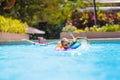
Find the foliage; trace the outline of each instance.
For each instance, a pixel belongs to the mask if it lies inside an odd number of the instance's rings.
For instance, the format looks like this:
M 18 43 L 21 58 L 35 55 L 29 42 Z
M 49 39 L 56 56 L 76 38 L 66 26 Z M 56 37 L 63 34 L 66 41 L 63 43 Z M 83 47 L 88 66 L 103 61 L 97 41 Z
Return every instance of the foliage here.
M 101 27 L 103 28 L 101 28 L 97 26 L 94 26 L 89 29 L 91 32 L 104 32 L 105 28 Z
M 76 2 L 73 0 L 67 0 L 67 2 L 64 1 L 66 0 L 43 0 L 45 1 L 41 0 L 9 0 L 11 1 L 7 0 L 2 0 L 4 1 L 0 1 L 1 11 L 4 16 L 12 16 L 13 18 L 17 18 L 22 20 L 23 21 L 27 22 L 30 26 L 38 26 L 38 23 L 41 22 L 47 22 L 54 25 L 55 24 L 60 24 L 66 20 L 70 20 L 71 19 L 72 11 L 79 7 L 79 8 L 84 7 L 90 3 L 84 3 L 84 0 L 76 0 Z M 13 5 L 11 6 L 12 8 L 8 8 L 7 10 L 2 9 L 5 8 L 3 7 L 8 5 L 6 4 L 14 3 L 15 1 L 16 3 L 13 8 L 13 6 Z
M 120 20 L 120 12 L 117 13 L 118 20 Z
M 75 15 L 72 20 L 73 25 L 77 27 L 79 29 L 85 29 L 86 27 L 90 27 L 94 25 L 94 16 L 93 12 L 81 12 L 77 11 L 76 14 L 77 16 L 78 14 L 80 15 L 75 17 Z M 97 22 L 99 26 L 103 26 L 107 24 L 120 24 L 120 12 L 112 12 L 114 13 L 106 12 L 101 12 L 100 10 L 97 14 Z
M 69 25 L 65 26 L 62 30 L 64 32 L 68 32 L 69 31 L 73 32 L 78 29 L 76 27 L 71 25 Z
M 85 32 L 83 29 L 78 29 L 74 31 L 76 33 Z
M 97 26 L 93 25 L 95 26 L 89 28 L 87 27 L 84 29 L 78 29 L 74 32 L 80 33 L 81 32 L 119 32 L 120 30 L 120 25 L 116 24 L 112 25 L 113 24 L 107 24 L 101 27 Z
M 107 31 L 105 32 L 113 32 L 120 31 L 120 25 L 110 25 L 108 24 L 102 27 Z
M 23 22 L 27 22 L 30 26 L 35 27 L 39 29 L 41 29 L 45 31 L 46 32 L 45 36 L 47 37 L 45 38 L 55 38 L 61 31 L 65 24 L 67 20 L 72 21 L 72 24 L 79 29 L 75 31 L 78 32 L 79 32 L 86 31 L 84 32 L 91 31 L 100 31 L 98 32 L 113 30 L 109 29 L 105 29 L 105 28 L 101 26 L 104 26 L 106 24 L 120 24 L 120 13 L 111 13 L 113 14 L 108 13 L 104 13 L 100 11 L 97 12 L 98 18 L 98 22 L 101 27 L 97 27 L 89 28 L 94 25 L 94 15 L 92 11 L 81 12 L 80 9 L 83 8 L 89 7 L 93 6 L 93 0 L 0 0 L 0 14 L 5 16 L 6 17 L 12 17 L 12 19 L 19 19 Z M 111 5 L 109 4 L 99 4 L 98 2 L 97 7 L 102 6 Z M 47 24 L 44 25 L 39 25 L 39 23 L 43 23 L 42 22 Z M 5 32 L 7 30 L 6 28 Z
M 4 7 L 2 8 L 5 10 L 11 9 L 15 4 L 16 0 L 10 0 L 10 2 Z M 6 1 L 7 3 L 7 0 L 2 1 L 5 2 Z
M 25 33 L 28 26 L 26 23 L 23 23 L 19 20 L 10 18 L 6 18 L 2 16 L 0 16 L 0 32 L 4 32 L 17 33 Z

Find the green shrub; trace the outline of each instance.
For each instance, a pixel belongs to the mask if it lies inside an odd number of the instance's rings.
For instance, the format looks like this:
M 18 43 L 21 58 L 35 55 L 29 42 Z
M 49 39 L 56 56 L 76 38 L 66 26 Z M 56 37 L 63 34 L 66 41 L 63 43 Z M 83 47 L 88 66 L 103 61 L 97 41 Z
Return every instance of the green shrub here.
M 99 28 L 99 27 L 94 25 L 94 26 L 90 28 L 90 31 L 93 32 L 98 32 Z
M 120 25 L 116 24 L 112 25 L 105 24 L 107 25 L 101 27 L 95 26 L 94 26 L 89 29 L 88 27 L 86 30 L 86 27 L 84 31 L 87 32 L 85 31 L 89 32 L 87 31 L 94 32 L 113 32 L 120 31 Z
M 115 25 L 117 24 L 113 25 L 108 25 L 108 24 L 104 26 L 103 26 L 106 30 L 106 32 L 109 32 L 120 31 L 120 25 Z
M 84 29 L 76 29 L 74 32 L 78 33 L 83 32 L 115 32 L 120 31 L 120 25 L 116 24 L 112 25 L 110 24 L 106 24 L 106 25 L 101 27 L 95 26 L 89 28 L 87 27 Z M 69 31 L 67 30 L 73 29 L 69 26 L 68 26 L 66 27 L 65 27 L 64 31 Z
M 65 26 L 62 30 L 64 32 L 68 32 L 69 31 L 73 32 L 77 30 L 77 28 L 76 27 L 71 25 L 69 25 Z
M 83 30 L 86 32 L 89 32 L 90 29 L 87 27 Z
M 24 23 L 19 20 L 10 18 L 6 18 L 2 16 L 0 16 L 0 32 L 4 32 L 17 33 L 25 33 L 27 31 L 27 27 L 28 27 L 27 23 Z
M 85 32 L 85 31 L 81 29 L 78 29 L 74 31 L 76 33 Z

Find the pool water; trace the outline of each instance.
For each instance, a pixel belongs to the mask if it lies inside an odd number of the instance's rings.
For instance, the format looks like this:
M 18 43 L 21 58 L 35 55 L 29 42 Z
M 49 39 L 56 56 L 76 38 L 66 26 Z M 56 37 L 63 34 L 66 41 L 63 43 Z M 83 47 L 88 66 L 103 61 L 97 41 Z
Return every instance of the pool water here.
M 101 41 L 103 42 L 92 42 L 88 44 L 80 44 L 82 45 L 78 48 L 74 50 L 62 51 L 55 51 L 55 46 L 58 44 L 51 44 L 47 46 L 33 45 L 0 45 L 0 80 L 119 80 L 120 78 L 120 42 L 116 41 L 117 42 L 105 42 Z

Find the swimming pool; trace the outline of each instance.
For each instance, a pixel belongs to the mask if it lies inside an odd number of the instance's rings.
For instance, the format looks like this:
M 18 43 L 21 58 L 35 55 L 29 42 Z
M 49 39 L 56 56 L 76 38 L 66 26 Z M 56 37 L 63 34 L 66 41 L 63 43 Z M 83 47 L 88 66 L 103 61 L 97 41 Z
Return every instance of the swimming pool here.
M 0 80 L 119 80 L 120 76 L 119 71 L 120 73 L 120 49 L 119 44 L 120 46 L 120 41 L 114 41 L 110 42 L 98 41 L 96 42 L 91 42 L 88 44 L 81 45 L 80 47 L 75 50 L 63 51 L 55 51 L 54 47 L 55 49 L 56 44 L 52 44 L 47 46 L 33 45 L 0 45 Z

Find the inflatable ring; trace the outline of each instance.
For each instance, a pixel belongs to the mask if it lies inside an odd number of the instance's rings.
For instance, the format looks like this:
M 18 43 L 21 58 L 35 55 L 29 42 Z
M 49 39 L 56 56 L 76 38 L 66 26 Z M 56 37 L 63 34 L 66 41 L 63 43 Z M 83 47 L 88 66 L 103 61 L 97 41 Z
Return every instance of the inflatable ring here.
M 80 43 L 78 42 L 76 43 L 69 48 L 65 50 L 69 50 L 78 48 L 80 45 Z M 60 45 L 56 47 L 55 50 L 60 51 L 65 49 Z
M 80 45 L 80 43 L 78 42 L 76 43 L 69 48 L 74 49 L 75 49 L 79 47 Z

